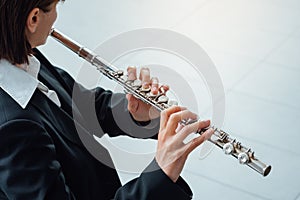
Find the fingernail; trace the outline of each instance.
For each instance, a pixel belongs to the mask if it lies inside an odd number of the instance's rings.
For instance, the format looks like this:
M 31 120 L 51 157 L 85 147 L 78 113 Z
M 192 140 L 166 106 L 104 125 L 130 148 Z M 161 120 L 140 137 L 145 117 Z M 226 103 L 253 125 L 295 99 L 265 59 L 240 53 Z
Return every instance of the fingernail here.
M 150 82 L 150 70 L 147 68 L 142 68 L 140 71 L 140 80 L 144 80 L 145 81 Z
M 127 72 L 128 76 L 132 76 L 132 75 L 136 76 L 136 67 L 134 66 L 130 66 L 127 68 Z
M 156 84 L 157 86 L 158 82 L 158 78 L 154 77 L 151 79 L 152 85 Z

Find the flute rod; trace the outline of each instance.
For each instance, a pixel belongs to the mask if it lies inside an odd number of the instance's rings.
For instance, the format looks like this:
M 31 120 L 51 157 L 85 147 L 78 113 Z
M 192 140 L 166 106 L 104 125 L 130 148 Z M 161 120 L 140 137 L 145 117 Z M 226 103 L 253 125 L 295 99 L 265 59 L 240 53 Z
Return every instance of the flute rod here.
M 93 52 L 74 41 L 57 30 L 52 29 L 50 35 L 62 44 L 96 67 L 102 74 L 111 79 L 119 84 L 128 92 L 134 95 L 134 96 L 151 105 L 159 111 L 163 111 L 164 110 L 172 105 L 164 95 L 165 94 L 155 97 L 147 95 L 151 91 L 141 89 L 141 84 L 136 84 L 135 82 L 126 80 L 124 77 L 124 73 L 116 67 L 111 64 L 100 57 Z M 251 149 L 244 146 L 239 142 L 235 139 L 231 138 L 229 134 L 224 131 L 214 127 L 211 127 L 215 130 L 212 138 L 208 140 L 223 150 L 225 154 L 230 155 L 238 159 L 240 164 L 244 164 L 248 166 L 252 169 L 264 176 L 267 176 L 271 170 L 271 166 L 266 164 L 262 162 L 256 157 Z M 208 128 L 204 128 L 198 132 L 201 136 Z M 184 120 L 181 122 L 184 124 L 192 123 L 194 121 Z

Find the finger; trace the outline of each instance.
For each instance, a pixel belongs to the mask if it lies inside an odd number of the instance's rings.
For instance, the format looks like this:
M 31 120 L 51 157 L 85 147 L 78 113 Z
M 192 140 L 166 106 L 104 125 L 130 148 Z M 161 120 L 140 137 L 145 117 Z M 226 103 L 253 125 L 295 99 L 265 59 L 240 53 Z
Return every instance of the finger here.
M 199 124 L 199 128 L 198 131 L 209 126 L 210 124 L 210 120 L 204 120 L 206 121 L 202 121 L 204 122 Z
M 207 121 L 198 121 L 191 124 L 187 125 L 183 127 L 178 135 L 179 139 L 183 141 L 186 137 L 192 133 L 194 133 L 201 129 L 208 127 L 210 124 L 210 120 L 205 120 Z
M 149 111 L 149 115 L 150 119 L 154 119 L 159 117 L 160 116 L 160 112 L 155 108 L 156 107 L 150 106 Z
M 185 111 L 181 111 L 170 115 L 166 128 L 171 131 L 169 132 L 174 134 L 176 133 L 175 131 L 177 127 L 179 122 L 180 122 L 184 119 L 193 119 L 191 120 L 197 119 L 197 115 L 194 113 L 188 110 L 183 110 Z
M 169 86 L 167 85 L 163 85 L 159 87 L 159 92 L 164 94 L 169 90 Z
M 184 129 L 184 125 L 180 123 L 179 123 L 175 131 L 177 133 L 181 130 L 182 130 L 183 127 Z
M 141 68 L 140 72 L 140 76 L 139 78 L 142 82 L 142 88 L 145 89 L 149 88 L 150 86 L 150 72 L 149 68 L 144 67 L 142 68 Z
M 191 153 L 194 149 L 200 145 L 206 140 L 210 138 L 214 132 L 214 129 L 210 128 L 209 129 L 205 131 L 202 135 L 194 139 L 187 144 L 188 145 L 187 152 L 186 150 L 187 155 Z
M 128 105 L 127 108 L 128 106 L 128 111 L 131 113 L 135 113 L 138 109 L 138 104 L 139 106 L 138 100 L 131 94 L 127 94 L 126 97 L 128 101 Z
M 161 128 L 165 128 L 167 124 L 169 118 L 171 114 L 184 110 L 186 110 L 186 108 L 178 106 L 173 106 L 161 112 L 160 125 Z
M 151 80 L 151 92 L 153 95 L 157 95 L 158 94 L 159 86 L 159 81 L 157 77 L 153 77 Z
M 137 78 L 136 67 L 134 66 L 129 66 L 127 69 L 128 80 L 136 80 Z
M 126 94 L 126 98 L 129 102 L 130 97 L 131 99 L 132 94 Z

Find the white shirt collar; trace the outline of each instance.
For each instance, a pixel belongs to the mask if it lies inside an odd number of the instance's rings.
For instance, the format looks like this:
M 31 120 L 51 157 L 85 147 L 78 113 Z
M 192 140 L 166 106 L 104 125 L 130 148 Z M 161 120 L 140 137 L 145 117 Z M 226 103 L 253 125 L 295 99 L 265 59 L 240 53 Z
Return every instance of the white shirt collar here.
M 40 63 L 34 56 L 29 56 L 29 64 L 24 64 L 18 67 L 17 67 L 4 59 L 0 59 L 0 87 L 8 94 L 24 109 L 27 105 L 34 93 L 37 87 L 60 107 L 60 103 L 56 94 L 53 90 L 49 94 L 48 88 L 41 83 L 37 79 L 40 68 Z

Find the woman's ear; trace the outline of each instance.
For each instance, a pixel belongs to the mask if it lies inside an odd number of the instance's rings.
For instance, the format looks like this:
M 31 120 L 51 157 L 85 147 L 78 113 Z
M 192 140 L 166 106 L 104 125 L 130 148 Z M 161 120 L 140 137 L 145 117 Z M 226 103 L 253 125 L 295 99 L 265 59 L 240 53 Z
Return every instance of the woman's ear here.
M 40 20 L 39 18 L 40 10 L 39 8 L 35 8 L 29 13 L 26 23 L 26 27 L 30 33 L 35 33 Z

